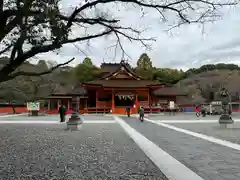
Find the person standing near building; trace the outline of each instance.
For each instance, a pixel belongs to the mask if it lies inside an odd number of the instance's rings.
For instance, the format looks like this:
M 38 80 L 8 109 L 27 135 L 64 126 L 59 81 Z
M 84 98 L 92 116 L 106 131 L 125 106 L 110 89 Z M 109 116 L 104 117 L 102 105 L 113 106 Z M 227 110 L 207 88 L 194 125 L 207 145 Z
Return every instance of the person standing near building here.
M 130 113 L 131 109 L 130 107 L 126 107 L 126 112 L 128 117 L 130 117 Z
M 64 105 L 62 105 L 59 107 L 60 121 L 61 122 L 65 122 L 66 109 Z
M 208 115 L 212 115 L 213 111 L 212 113 L 212 104 L 210 102 L 209 109 L 210 114 Z
M 205 117 L 207 113 L 206 114 L 206 109 L 204 105 L 201 106 L 201 111 L 202 117 Z
M 144 120 L 144 109 L 141 105 L 140 107 L 139 112 L 139 118 L 142 123 Z
M 168 105 L 169 109 L 169 115 L 175 115 L 174 110 L 175 112 L 175 102 L 173 101 L 169 101 L 169 107 Z

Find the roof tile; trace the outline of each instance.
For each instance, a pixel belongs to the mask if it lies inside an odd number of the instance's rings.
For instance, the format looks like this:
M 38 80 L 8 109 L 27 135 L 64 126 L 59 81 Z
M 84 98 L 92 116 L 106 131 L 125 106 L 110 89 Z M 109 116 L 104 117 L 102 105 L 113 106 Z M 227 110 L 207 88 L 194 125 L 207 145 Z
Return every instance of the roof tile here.
M 120 80 L 96 80 L 85 83 L 86 84 L 99 85 L 105 87 L 127 87 L 131 88 L 138 87 L 144 87 L 152 85 L 157 85 L 160 83 L 156 83 L 152 81 L 148 80 L 122 80 L 118 79 Z

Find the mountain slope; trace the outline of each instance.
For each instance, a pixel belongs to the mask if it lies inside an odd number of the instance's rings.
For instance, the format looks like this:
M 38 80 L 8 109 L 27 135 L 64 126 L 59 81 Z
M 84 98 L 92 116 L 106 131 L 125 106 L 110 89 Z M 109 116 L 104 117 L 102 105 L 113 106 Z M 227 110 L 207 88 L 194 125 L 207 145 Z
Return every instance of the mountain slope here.
M 237 100 L 239 95 L 238 94 L 240 91 L 240 71 L 238 70 L 213 70 L 211 71 L 203 72 L 189 77 L 180 81 L 175 85 L 185 91 L 189 94 L 189 97 L 194 98 L 200 96 L 206 99 L 207 100 L 211 100 L 211 91 L 214 95 L 214 100 L 220 99 L 219 98 L 219 90 L 223 87 L 225 87 L 229 92 L 232 98 L 232 100 Z

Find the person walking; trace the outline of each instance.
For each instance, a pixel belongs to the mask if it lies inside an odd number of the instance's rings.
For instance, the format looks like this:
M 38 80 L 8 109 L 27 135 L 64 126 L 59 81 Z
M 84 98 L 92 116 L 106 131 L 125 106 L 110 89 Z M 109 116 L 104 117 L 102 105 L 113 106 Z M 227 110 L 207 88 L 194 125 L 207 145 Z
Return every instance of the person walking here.
M 139 112 L 139 118 L 142 123 L 144 120 L 144 109 L 141 105 L 140 107 Z
M 195 112 L 197 117 L 199 117 L 201 114 L 198 104 L 197 106 L 196 104 L 195 108 Z
M 60 121 L 61 122 L 65 122 L 66 109 L 64 105 L 62 105 L 59 107 Z
M 126 107 L 126 112 L 128 117 L 130 117 L 130 113 L 131 109 L 130 107 Z
M 201 113 L 202 117 L 206 117 L 207 114 L 206 109 L 204 105 L 202 105 L 201 108 Z

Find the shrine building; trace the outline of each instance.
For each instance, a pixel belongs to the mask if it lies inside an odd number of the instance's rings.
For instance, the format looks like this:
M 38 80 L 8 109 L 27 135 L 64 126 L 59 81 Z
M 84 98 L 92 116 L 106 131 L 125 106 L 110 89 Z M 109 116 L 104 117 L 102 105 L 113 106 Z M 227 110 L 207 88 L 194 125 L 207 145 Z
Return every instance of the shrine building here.
M 78 97 L 79 101 L 78 108 L 81 113 L 103 113 L 124 114 L 126 110 L 126 106 L 131 108 L 131 113 L 133 114 L 137 113 L 139 106 L 143 106 L 146 113 L 155 112 L 160 112 L 162 108 L 166 107 L 169 101 L 173 101 L 176 103 L 178 96 L 184 96 L 186 95 L 175 88 L 169 87 L 162 83 L 157 83 L 153 81 L 144 79 L 136 74 L 130 66 L 129 64 L 124 61 L 119 62 L 121 63 L 104 63 L 101 65 L 102 73 L 99 79 L 84 83 L 72 89 L 60 88 L 53 93 L 49 96 L 45 98 L 49 101 L 47 106 L 50 113 L 56 113 L 58 108 L 60 104 L 64 104 L 68 109 L 73 109 L 71 101 L 73 96 Z

